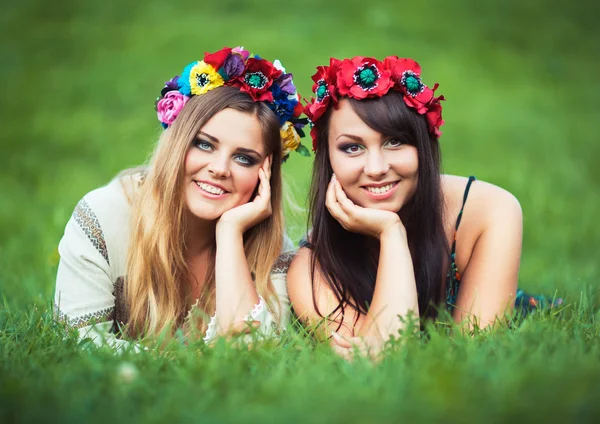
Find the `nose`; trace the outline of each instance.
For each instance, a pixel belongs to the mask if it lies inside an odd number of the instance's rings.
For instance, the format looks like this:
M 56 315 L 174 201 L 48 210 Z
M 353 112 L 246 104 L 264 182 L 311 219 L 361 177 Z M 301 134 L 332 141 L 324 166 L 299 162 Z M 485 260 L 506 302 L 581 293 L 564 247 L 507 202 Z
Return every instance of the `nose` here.
M 390 168 L 389 164 L 384 155 L 381 151 L 377 150 L 372 150 L 367 152 L 366 158 L 366 162 L 364 168 L 364 173 L 371 178 L 376 178 L 380 177 L 388 172 Z
M 215 178 L 222 179 L 229 177 L 231 175 L 230 168 L 229 158 L 225 155 L 214 154 L 212 159 L 208 165 L 208 170 L 210 175 Z

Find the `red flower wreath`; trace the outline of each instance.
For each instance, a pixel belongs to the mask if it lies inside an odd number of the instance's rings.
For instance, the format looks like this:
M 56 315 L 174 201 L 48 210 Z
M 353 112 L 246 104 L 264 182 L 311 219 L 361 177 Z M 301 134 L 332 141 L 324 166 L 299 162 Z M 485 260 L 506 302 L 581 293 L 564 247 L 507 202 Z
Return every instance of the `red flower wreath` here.
M 380 97 L 388 93 L 390 89 L 401 92 L 406 105 L 416 110 L 418 114 L 425 115 L 430 133 L 438 137 L 442 134 L 438 129 L 443 125 L 441 101 L 445 100 L 443 96 L 435 97 L 435 91 L 438 87 L 437 82 L 432 89 L 426 86 L 421 79 L 421 68 L 417 62 L 408 58 L 399 58 L 395 56 L 386 57 L 382 63 L 375 59 L 358 56 L 351 59 L 338 60 L 332 57 L 330 61 L 330 66 L 317 66 L 317 72 L 312 78 L 314 82 L 313 91 L 316 96 L 304 108 L 305 113 L 313 123 L 319 119 L 331 104 L 337 104 L 340 97 L 350 97 L 360 100 L 367 98 Z M 317 141 L 316 129 L 314 125 L 310 133 L 313 140 L 313 150 L 316 151 Z

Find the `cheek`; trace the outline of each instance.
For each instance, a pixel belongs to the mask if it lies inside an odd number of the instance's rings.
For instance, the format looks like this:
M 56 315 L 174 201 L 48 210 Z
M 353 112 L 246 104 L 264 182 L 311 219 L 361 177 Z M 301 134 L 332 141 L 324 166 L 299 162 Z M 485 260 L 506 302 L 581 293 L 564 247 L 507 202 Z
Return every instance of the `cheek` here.
M 186 154 L 184 161 L 184 166 L 185 174 L 187 175 L 195 173 L 201 165 L 201 153 L 191 147 Z
M 330 162 L 333 172 L 343 188 L 359 179 L 363 169 L 360 158 L 350 158 L 341 152 L 337 151 L 332 151 L 329 156 Z
M 251 200 L 252 195 L 258 185 L 259 180 L 258 173 L 258 168 L 251 170 L 243 170 L 240 172 L 236 173 L 236 185 L 235 183 L 236 190 L 240 198 L 239 204 L 246 203 Z
M 406 148 L 394 155 L 390 161 L 390 165 L 395 169 L 397 173 L 407 179 L 410 178 L 417 178 L 418 172 L 418 153 L 416 148 L 410 145 L 410 148 Z

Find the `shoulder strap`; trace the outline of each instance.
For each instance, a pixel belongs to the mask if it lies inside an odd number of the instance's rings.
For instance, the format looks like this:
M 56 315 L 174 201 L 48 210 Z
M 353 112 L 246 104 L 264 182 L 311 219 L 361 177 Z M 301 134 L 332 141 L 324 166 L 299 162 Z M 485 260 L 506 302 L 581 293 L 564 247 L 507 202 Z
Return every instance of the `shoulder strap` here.
M 458 230 L 462 217 L 463 212 L 468 196 L 471 185 L 477 178 L 471 175 L 469 178 L 464 192 L 462 205 L 456 221 L 455 231 L 451 251 L 451 255 L 455 255 L 456 241 L 456 234 Z

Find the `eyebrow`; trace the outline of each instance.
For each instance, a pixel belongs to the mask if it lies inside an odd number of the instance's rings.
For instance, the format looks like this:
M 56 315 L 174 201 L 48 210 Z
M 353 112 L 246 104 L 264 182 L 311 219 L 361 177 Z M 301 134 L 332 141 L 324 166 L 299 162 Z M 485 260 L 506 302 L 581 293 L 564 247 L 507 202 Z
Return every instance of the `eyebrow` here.
M 198 134 L 198 136 L 204 136 L 208 138 L 212 141 L 216 143 L 220 143 L 219 140 L 215 137 L 207 133 L 200 131 Z
M 336 138 L 336 142 L 339 138 L 344 137 L 346 137 L 351 139 L 355 141 L 362 142 L 363 140 L 361 137 L 348 134 L 341 134 Z
M 257 156 L 262 159 L 264 157 L 260 153 L 252 149 L 245 148 L 241 147 L 240 147 L 236 149 L 236 151 L 249 154 L 253 154 Z

